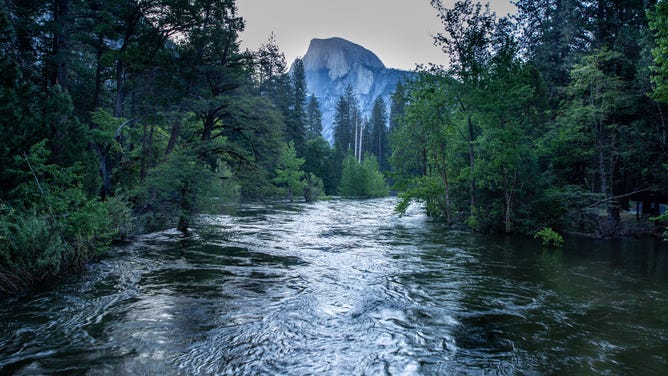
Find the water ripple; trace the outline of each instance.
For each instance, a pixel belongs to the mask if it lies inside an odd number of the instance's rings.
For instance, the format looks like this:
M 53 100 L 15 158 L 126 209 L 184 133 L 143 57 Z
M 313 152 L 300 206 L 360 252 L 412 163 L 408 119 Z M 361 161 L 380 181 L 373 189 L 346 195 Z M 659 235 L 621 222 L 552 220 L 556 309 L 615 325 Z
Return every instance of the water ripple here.
M 363 201 L 334 200 L 310 204 L 240 205 L 229 215 L 203 215 L 192 239 L 182 239 L 175 230 L 146 235 L 130 246 L 116 249 L 87 273 L 49 291 L 0 304 L 0 373 L 30 374 L 299 375 L 581 374 L 666 374 L 668 348 L 668 260 L 664 251 L 624 255 L 625 264 L 653 262 L 626 270 L 611 262 L 620 255 L 582 254 L 576 244 L 570 251 L 545 252 L 533 241 L 486 238 L 429 221 L 416 206 L 401 218 L 392 213 L 396 199 Z M 653 270 L 653 274 L 638 274 L 638 270 Z

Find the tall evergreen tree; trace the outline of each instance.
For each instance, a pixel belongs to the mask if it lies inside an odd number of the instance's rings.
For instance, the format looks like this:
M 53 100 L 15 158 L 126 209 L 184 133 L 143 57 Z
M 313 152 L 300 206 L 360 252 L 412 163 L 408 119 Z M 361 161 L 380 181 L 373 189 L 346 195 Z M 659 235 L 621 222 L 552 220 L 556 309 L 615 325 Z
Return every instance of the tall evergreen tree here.
M 406 102 L 404 84 L 401 82 L 399 82 L 396 87 L 394 92 L 392 93 L 391 100 L 389 119 L 389 132 L 390 134 L 397 128 L 400 118 L 404 115 Z
M 389 154 L 388 129 L 388 124 L 387 107 L 385 101 L 382 97 L 377 97 L 374 102 L 369 124 L 370 147 L 369 152 L 376 156 L 381 171 L 388 170 L 389 168 L 388 158 Z
M 322 114 L 320 108 L 319 103 L 317 99 L 314 95 L 309 96 L 308 104 L 306 110 L 306 139 L 309 140 L 321 137 L 323 128 L 322 121 Z
M 336 107 L 334 119 L 334 147 L 341 160 L 345 154 L 349 152 L 354 153 L 356 145 L 356 126 L 359 128 L 361 121 L 359 114 L 357 102 L 352 86 L 349 85 L 342 96 L 338 100 Z
M 291 115 L 287 125 L 289 138 L 293 140 L 295 144 L 295 148 L 299 155 L 303 155 L 306 136 L 306 107 L 307 91 L 305 74 L 303 61 L 299 58 L 294 61 L 292 69 L 292 75 L 293 99 Z

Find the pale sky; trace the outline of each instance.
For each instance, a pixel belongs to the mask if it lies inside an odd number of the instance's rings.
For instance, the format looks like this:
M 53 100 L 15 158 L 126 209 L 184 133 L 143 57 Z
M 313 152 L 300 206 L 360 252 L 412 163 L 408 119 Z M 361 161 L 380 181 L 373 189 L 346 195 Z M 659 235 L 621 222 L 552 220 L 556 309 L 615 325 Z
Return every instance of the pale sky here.
M 433 35 L 442 30 L 436 11 L 431 7 L 429 0 L 237 0 L 238 13 L 246 22 L 245 31 L 241 34 L 242 48 L 254 50 L 267 41 L 273 31 L 279 47 L 285 55 L 289 66 L 295 58 L 304 56 L 312 38 L 340 37 L 361 45 L 373 52 L 390 68 L 413 70 L 416 63 L 428 63 L 447 64 L 447 59 L 438 47 L 433 46 Z M 497 16 L 503 16 L 516 10 L 509 0 L 489 0 L 490 6 Z M 444 0 L 445 4 L 453 4 L 456 0 Z

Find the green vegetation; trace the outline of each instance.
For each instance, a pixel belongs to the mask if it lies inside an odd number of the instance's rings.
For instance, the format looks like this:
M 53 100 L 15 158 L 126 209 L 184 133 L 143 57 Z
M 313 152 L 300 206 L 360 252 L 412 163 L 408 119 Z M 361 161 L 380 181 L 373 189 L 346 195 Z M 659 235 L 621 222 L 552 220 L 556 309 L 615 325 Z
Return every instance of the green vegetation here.
M 298 158 L 296 152 L 293 141 L 282 146 L 279 155 L 274 182 L 279 185 L 283 194 L 286 194 L 292 202 L 293 197 L 293 193 L 299 193 L 304 191 L 304 183 L 302 180 L 304 173 L 301 168 L 305 161 L 301 158 Z
M 0 4 L 0 130 L 3 134 L 0 152 L 0 295 L 15 293 L 51 279 L 65 271 L 78 269 L 114 240 L 121 240 L 135 233 L 175 227 L 186 235 L 197 213 L 216 212 L 226 201 L 274 196 L 304 197 L 308 202 L 318 199 L 326 191 L 335 192 L 340 181 L 332 179 L 331 147 L 320 136 L 322 121 L 317 99 L 307 97 L 303 65 L 298 59 L 289 74 L 286 61 L 272 37 L 257 51 L 240 51 L 238 36 L 244 27 L 233 0 L 174 1 L 170 0 L 115 2 L 56 0 L 28 2 L 4 0 Z
M 272 35 L 257 51 L 241 51 L 238 37 L 244 26 L 233 0 L 174 1 L 162 0 L 116 2 L 56 0 L 24 1 L 0 0 L 0 232 L 0 295 L 25 290 L 69 270 L 78 270 L 110 243 L 136 233 L 174 227 L 186 234 L 197 213 L 216 212 L 226 201 L 275 197 L 313 201 L 325 195 L 365 198 L 388 195 L 387 175 L 400 195 L 399 213 L 415 200 L 425 202 L 428 214 L 452 224 L 465 223 L 476 230 L 537 234 L 552 244 L 559 240 L 555 232 L 574 231 L 617 237 L 630 200 L 642 203 L 644 219 L 658 216 L 659 199 L 668 189 L 668 141 L 666 79 L 667 1 L 634 2 L 573 0 L 516 1 L 519 13 L 515 19 L 498 18 L 484 6 L 465 0 L 448 9 L 441 1 L 432 0 L 444 27 L 434 40 L 451 59 L 449 67 L 422 67 L 414 80 L 399 85 L 389 104 L 378 97 L 370 114 L 362 114 L 352 87 L 337 101 L 333 146 L 321 137 L 322 119 L 317 98 L 308 96 L 303 62 L 297 58 L 290 70 Z
M 435 0 L 432 4 L 439 14 L 444 29 L 434 40 L 451 59 L 448 68 L 433 66 L 420 68 L 416 79 L 399 88 L 393 99 L 391 119 L 392 176 L 402 199 L 396 210 L 403 212 L 411 201 L 424 201 L 428 214 L 451 223 L 466 223 L 475 230 L 536 234 L 554 244 L 557 235 L 544 229 L 590 233 L 600 236 L 617 236 L 624 233 L 623 219 L 630 220 L 631 215 L 622 215 L 632 200 L 642 203 L 642 210 L 634 221 L 644 221 L 658 213 L 658 197 L 668 190 L 666 168 L 668 160 L 665 90 L 666 2 L 635 2 L 564 0 L 539 2 L 519 0 L 515 2 L 519 12 L 515 18 L 497 18 L 487 7 L 469 0 L 458 1 L 451 7 Z
M 384 197 L 389 194 L 389 189 L 383 175 L 379 170 L 378 163 L 373 155 L 367 154 L 362 163 L 355 159 L 352 155 L 348 155 L 343 162 L 343 168 L 341 182 L 340 192 L 343 197 L 354 198 L 371 198 Z
M 83 178 L 81 164 L 76 164 L 65 168 L 48 162 L 50 154 L 46 147 L 46 141 L 34 145 L 23 158 L 17 157 L 17 165 L 23 164 L 24 168 L 13 171 L 19 183 L 10 194 L 20 198 L 4 202 L 0 205 L 0 296 L 37 286 L 44 279 L 55 276 L 66 270 L 80 269 L 88 259 L 93 257 L 111 241 L 122 237 L 129 231 L 131 223 L 130 214 L 122 197 L 110 198 L 104 201 L 87 197 L 81 182 Z
M 649 20 L 649 28 L 654 33 L 655 41 L 655 46 L 652 50 L 654 61 L 652 69 L 655 74 L 651 77 L 653 84 L 654 98 L 664 103 L 668 102 L 668 1 L 661 0 L 652 8 L 650 7 L 647 12 Z
M 538 231 L 534 236 L 535 239 L 539 239 L 542 241 L 543 247 L 548 248 L 558 248 L 562 246 L 564 241 L 562 236 L 550 228 L 546 227 Z

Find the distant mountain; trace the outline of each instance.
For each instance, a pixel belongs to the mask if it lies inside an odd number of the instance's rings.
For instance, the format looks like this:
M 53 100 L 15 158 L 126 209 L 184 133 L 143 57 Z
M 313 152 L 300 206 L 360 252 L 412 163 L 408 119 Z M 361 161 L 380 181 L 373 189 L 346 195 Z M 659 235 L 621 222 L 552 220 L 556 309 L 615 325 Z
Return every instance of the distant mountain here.
M 395 90 L 397 83 L 414 74 L 413 72 L 387 68 L 375 54 L 361 46 L 341 38 L 334 38 L 326 39 L 312 39 L 303 60 L 308 91 L 316 96 L 320 104 L 323 117 L 323 136 L 331 143 L 333 138 L 333 122 L 337 101 L 344 92 L 347 86 L 351 85 L 356 94 L 362 112 L 366 117 L 370 114 L 374 100 L 381 95 L 390 106 L 390 96 Z

